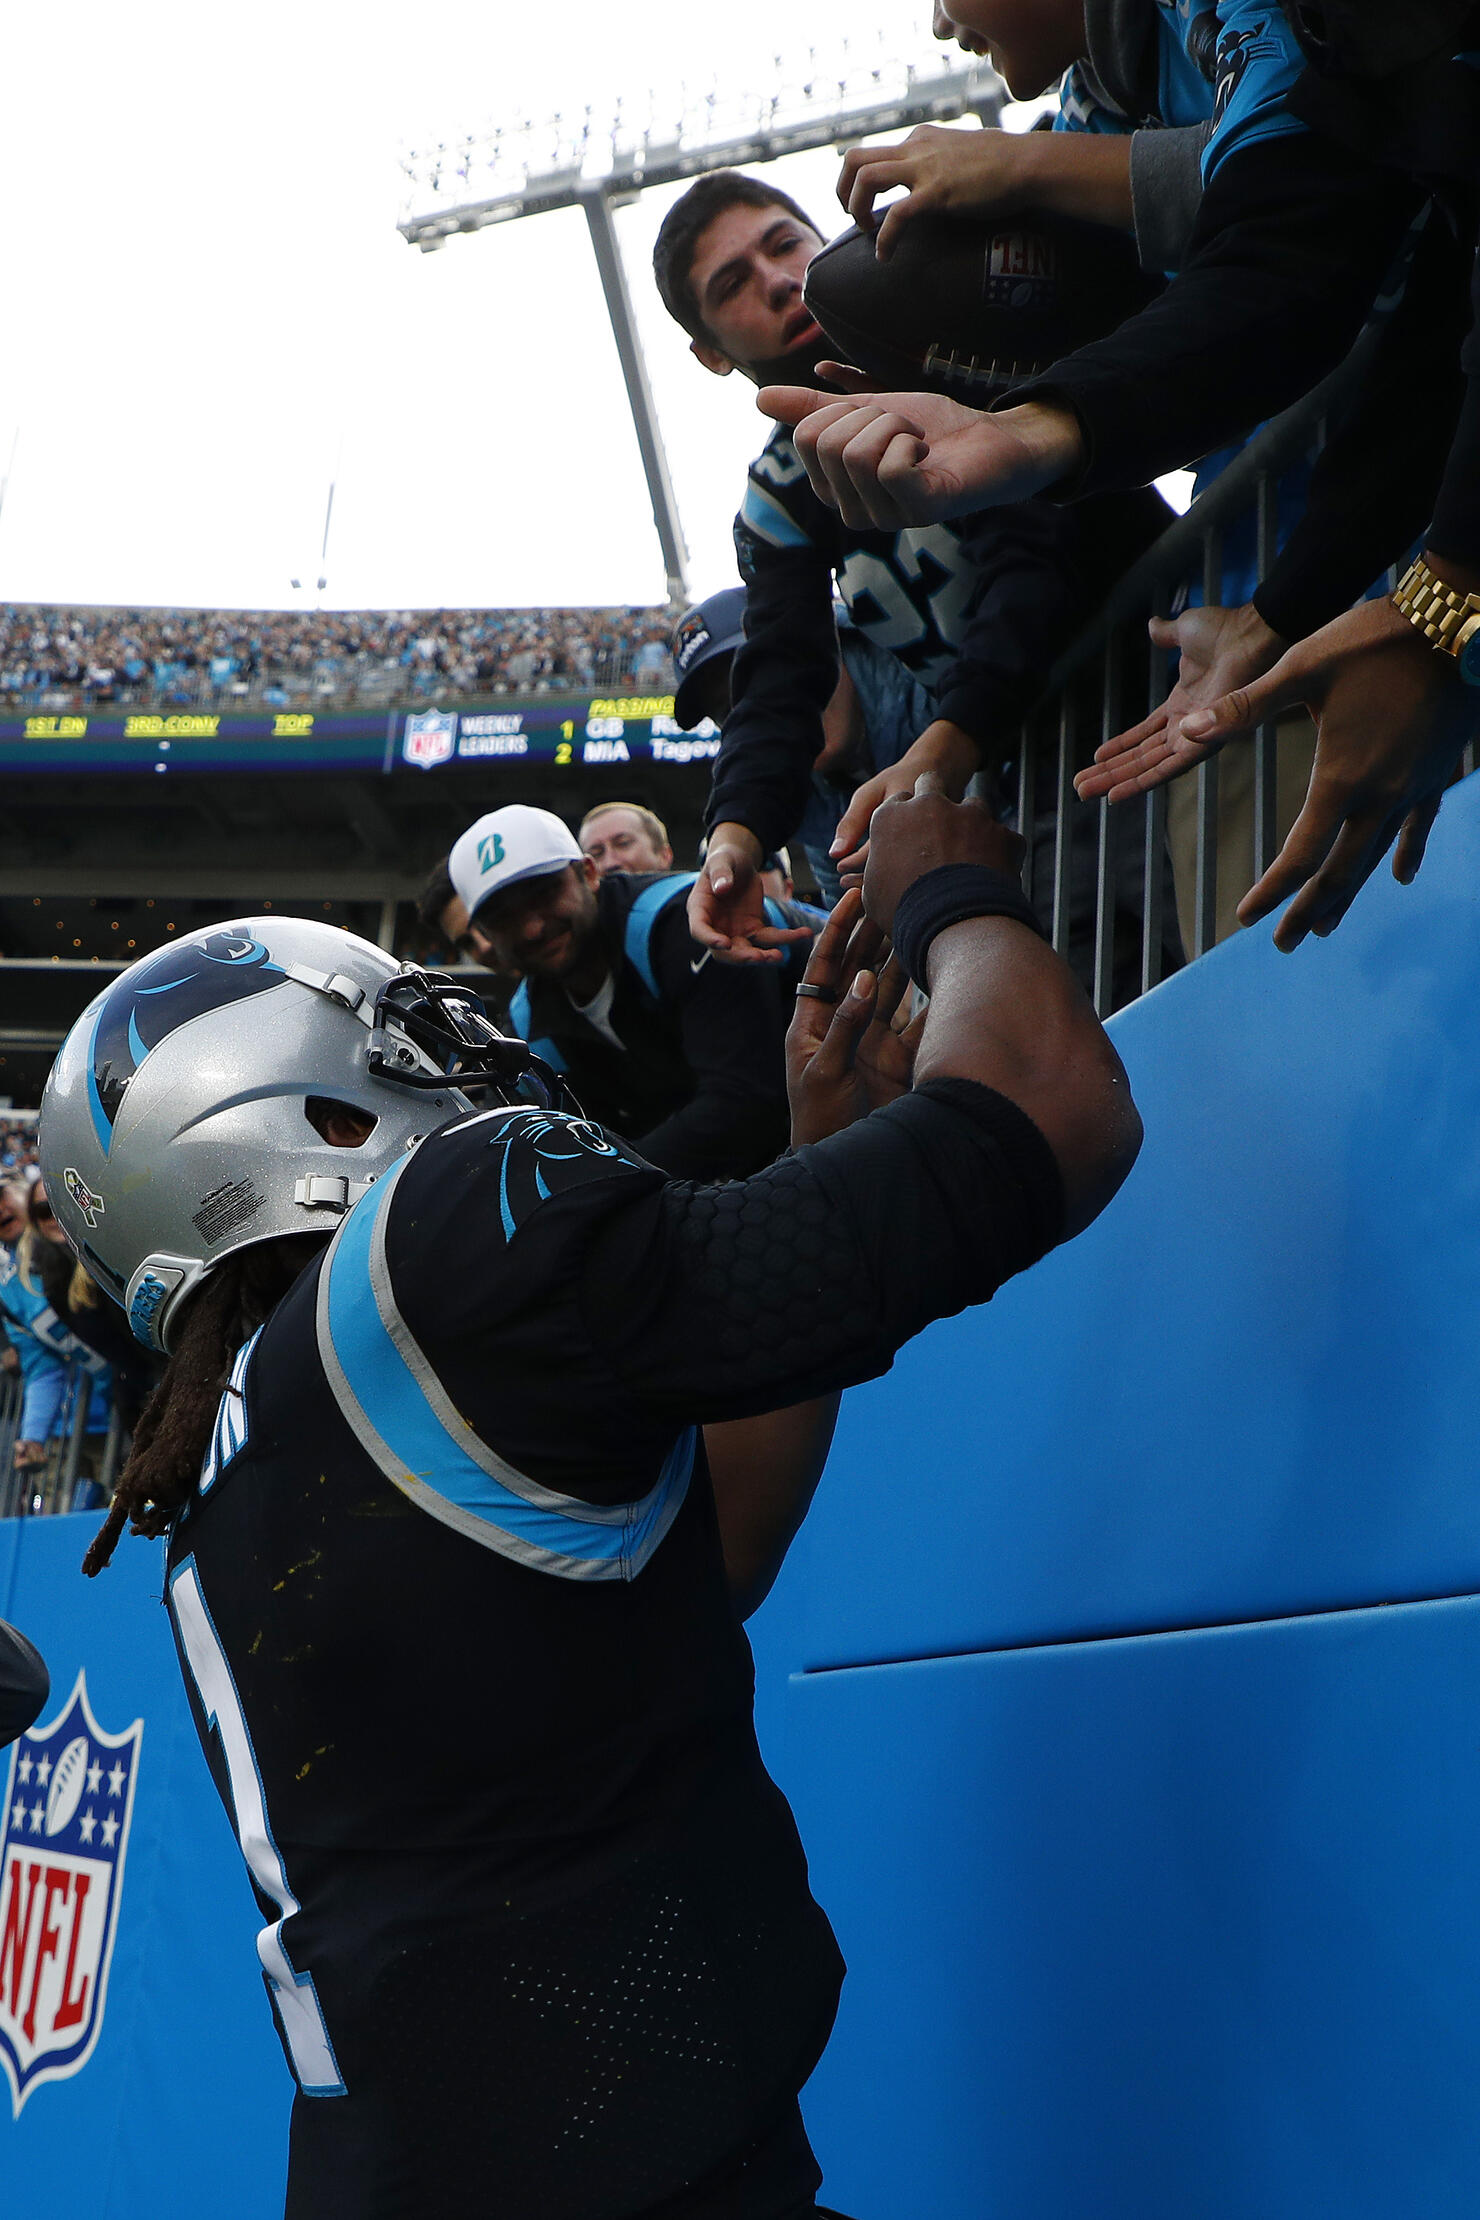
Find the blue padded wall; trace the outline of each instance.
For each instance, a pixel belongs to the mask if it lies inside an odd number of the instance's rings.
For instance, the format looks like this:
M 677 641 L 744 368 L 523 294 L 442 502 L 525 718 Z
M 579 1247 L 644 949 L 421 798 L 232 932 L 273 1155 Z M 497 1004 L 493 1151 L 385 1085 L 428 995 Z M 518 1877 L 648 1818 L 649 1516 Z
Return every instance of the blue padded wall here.
M 891 1376 L 848 1396 L 826 1479 L 771 1606 L 809 1665 L 834 1665 L 1301 1612 L 1480 1589 L 1480 1492 L 1472 1483 L 1480 1368 L 1480 780 L 1450 795 L 1415 887 L 1374 878 L 1335 937 L 1280 957 L 1264 928 L 1225 944 L 1113 1021 L 1146 1126 L 1144 1153 L 1121 1195 L 1089 1232 L 976 1312 L 937 1327 L 901 1355 Z
M 15 2220 L 266 2220 L 282 2208 L 290 2085 L 261 1985 L 253 1943 L 261 1922 L 236 1843 L 200 1754 L 162 1601 L 163 1545 L 125 1540 L 108 1572 L 89 1583 L 78 1568 L 99 1521 L 92 1516 L 0 1522 L 0 1614 L 24 1628 L 46 1656 L 53 1686 L 41 1725 L 63 1710 L 80 1668 L 99 1727 L 116 1735 L 144 1718 L 115 1945 L 99 2042 L 75 2076 L 33 2087 L 14 2121 L 8 2086 L 0 2076 L 0 2212 Z M 7 1777 L 10 1751 L 0 1751 L 0 1791 Z
M 1458 2220 L 1480 2204 L 1480 1923 L 1473 1914 L 1480 1815 L 1480 1601 L 1468 1600 L 800 1676 L 786 1773 L 819 1897 L 832 1913 L 851 1968 L 838 2029 L 807 2095 L 829 2201 L 861 2220 Z

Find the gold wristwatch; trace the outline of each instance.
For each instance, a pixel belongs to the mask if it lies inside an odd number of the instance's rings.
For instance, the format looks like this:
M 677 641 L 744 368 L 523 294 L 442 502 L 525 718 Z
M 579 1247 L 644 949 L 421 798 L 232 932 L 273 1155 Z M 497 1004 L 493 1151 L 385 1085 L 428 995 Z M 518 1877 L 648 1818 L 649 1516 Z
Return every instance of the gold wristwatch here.
M 1447 585 L 1421 558 L 1414 561 L 1391 596 L 1394 605 L 1436 650 L 1453 658 L 1465 683 L 1480 687 L 1480 594 L 1464 593 Z

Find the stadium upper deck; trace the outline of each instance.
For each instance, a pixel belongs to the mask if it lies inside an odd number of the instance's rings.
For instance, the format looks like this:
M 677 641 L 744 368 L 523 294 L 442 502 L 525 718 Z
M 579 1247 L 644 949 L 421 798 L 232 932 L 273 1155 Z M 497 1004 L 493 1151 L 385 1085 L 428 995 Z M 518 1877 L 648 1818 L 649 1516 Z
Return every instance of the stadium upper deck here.
M 377 707 L 438 697 L 635 688 L 666 693 L 671 682 L 667 612 L 654 608 L 464 610 L 233 610 L 13 605 L 0 612 L 0 715 L 122 706 L 237 709 L 300 706 Z

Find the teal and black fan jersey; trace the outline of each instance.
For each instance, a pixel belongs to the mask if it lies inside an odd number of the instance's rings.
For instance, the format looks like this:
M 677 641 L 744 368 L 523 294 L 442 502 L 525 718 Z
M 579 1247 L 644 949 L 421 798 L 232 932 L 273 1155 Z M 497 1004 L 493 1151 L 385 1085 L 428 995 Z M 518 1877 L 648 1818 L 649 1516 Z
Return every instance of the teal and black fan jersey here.
M 861 637 L 893 658 L 917 682 L 930 717 L 951 720 L 979 742 L 984 766 L 996 769 L 1016 751 L 1018 723 L 1038 696 L 1055 656 L 1108 590 L 1172 519 L 1167 506 L 1150 487 L 1070 511 L 1036 500 L 896 532 L 850 527 L 814 493 L 789 432 L 777 428 L 752 466 L 734 530 L 738 567 L 746 585 L 745 643 L 733 659 L 732 696 L 705 816 L 710 827 L 727 820 L 747 825 L 767 851 L 794 839 L 810 798 L 812 769 L 822 744 L 822 713 L 837 686 L 839 657 L 834 590 Z

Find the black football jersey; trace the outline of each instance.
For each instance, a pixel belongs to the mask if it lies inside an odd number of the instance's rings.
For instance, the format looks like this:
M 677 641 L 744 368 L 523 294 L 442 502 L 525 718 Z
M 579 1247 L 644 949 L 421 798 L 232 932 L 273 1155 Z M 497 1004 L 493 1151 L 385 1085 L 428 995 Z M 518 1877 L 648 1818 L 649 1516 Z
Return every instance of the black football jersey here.
M 517 1107 L 472 1115 L 430 1137 L 365 1198 L 236 1361 L 199 1484 L 169 1544 L 169 1606 L 198 1728 L 263 1911 L 257 1954 L 296 2082 L 288 2212 L 391 2219 L 487 2209 L 507 2220 L 620 2220 L 715 2167 L 802 2085 L 828 2037 L 843 1969 L 789 1814 L 753 1739 L 750 1650 L 729 1599 L 699 1424 L 779 1406 L 877 1372 L 924 1319 L 981 1296 L 1056 1238 L 1057 1179 L 1046 1144 L 1020 1112 L 985 1090 L 947 1081 L 745 1182 L 711 1188 L 670 1181 L 587 1120 Z

